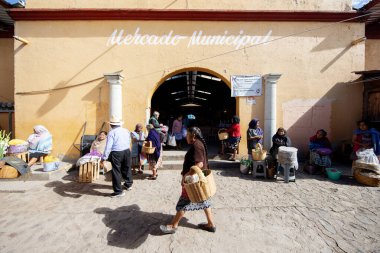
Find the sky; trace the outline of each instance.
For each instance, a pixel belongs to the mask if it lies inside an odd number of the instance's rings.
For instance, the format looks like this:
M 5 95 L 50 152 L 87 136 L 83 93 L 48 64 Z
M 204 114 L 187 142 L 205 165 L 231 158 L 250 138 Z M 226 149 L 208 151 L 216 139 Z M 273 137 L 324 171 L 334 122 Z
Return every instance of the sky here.
M 352 7 L 355 9 L 359 9 L 368 3 L 372 1 L 373 0 L 352 0 Z
M 352 0 L 352 7 L 355 9 L 359 9 L 371 1 L 373 0 Z M 7 0 L 5 1 L 11 4 L 17 3 L 19 1 L 17 0 Z M 26 1 L 28 0 L 24 0 Z

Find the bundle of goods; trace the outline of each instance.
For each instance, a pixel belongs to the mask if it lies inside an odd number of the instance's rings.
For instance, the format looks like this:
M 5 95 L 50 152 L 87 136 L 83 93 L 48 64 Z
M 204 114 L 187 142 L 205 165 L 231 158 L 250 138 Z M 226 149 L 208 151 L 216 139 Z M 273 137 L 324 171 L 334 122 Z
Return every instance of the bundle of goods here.
M 226 129 L 220 129 L 218 132 L 218 136 L 219 140 L 222 140 L 220 141 L 228 139 L 229 136 L 227 132 L 226 133 Z
M 149 154 L 153 154 L 155 150 L 155 147 L 152 147 L 152 142 L 150 141 L 144 141 L 142 148 L 142 153 Z
M 47 172 L 57 170 L 59 167 L 60 163 L 59 159 L 53 156 L 47 156 L 44 158 L 43 171 Z
M 297 152 L 298 151 L 297 148 L 292 147 L 280 146 L 278 152 L 278 160 L 279 164 L 286 165 L 290 165 L 298 167 Z
M 255 149 L 252 150 L 252 159 L 256 161 L 260 161 L 265 160 L 267 152 L 267 151 L 263 149 L 262 145 L 259 143 L 257 143 Z
M 371 163 L 366 163 L 362 160 L 357 160 L 354 164 L 353 169 L 354 173 L 354 178 L 360 183 L 370 186 L 380 187 L 380 166 L 379 164 Z
M 186 176 L 184 184 L 187 194 L 191 202 L 196 203 L 204 201 L 208 199 L 213 196 L 216 192 L 216 187 L 214 179 L 211 170 L 202 170 L 196 166 L 192 166 L 190 170 L 190 175 Z
M 356 152 L 358 159 L 357 161 L 360 163 L 369 164 L 379 164 L 379 161 L 373 149 L 372 148 L 370 149 L 361 149 Z
M 28 148 L 28 142 L 27 142 L 23 140 L 18 139 L 14 139 L 10 141 L 9 142 L 9 147 L 7 153 L 10 154 L 14 154 L 27 152 Z
M 250 159 L 242 158 L 240 161 L 240 172 L 243 174 L 248 174 L 250 169 L 252 165 L 252 161 Z

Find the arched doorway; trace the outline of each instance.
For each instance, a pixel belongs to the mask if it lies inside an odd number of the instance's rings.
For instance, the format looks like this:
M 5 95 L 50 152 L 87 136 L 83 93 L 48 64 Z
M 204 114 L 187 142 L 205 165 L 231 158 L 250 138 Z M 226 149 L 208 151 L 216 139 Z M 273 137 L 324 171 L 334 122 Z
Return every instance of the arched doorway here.
M 151 99 L 151 112 L 156 111 L 160 111 L 160 121 L 171 128 L 173 120 L 180 114 L 185 118 L 189 115 L 195 116 L 195 120 L 191 121 L 190 124 L 200 127 L 205 138 L 211 146 L 219 143 L 216 137 L 218 129 L 229 126 L 232 117 L 238 110 L 235 97 L 231 97 L 231 92 L 230 85 L 226 79 L 210 71 L 203 69 L 186 69 L 168 75 L 160 82 Z

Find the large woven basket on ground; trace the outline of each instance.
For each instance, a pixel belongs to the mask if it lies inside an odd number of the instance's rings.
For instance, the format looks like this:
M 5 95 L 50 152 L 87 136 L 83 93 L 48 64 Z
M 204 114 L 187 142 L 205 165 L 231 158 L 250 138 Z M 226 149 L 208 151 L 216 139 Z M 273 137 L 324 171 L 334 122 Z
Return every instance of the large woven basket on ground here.
M 216 192 L 216 187 L 213 175 L 211 170 L 204 170 L 202 171 L 199 167 L 195 166 L 192 166 L 190 170 L 192 174 L 193 173 L 197 173 L 200 180 L 199 182 L 191 183 L 186 183 L 184 184 L 187 194 L 188 195 L 191 202 L 196 203 L 204 201 L 208 199 L 213 196 Z
M 355 168 L 354 173 L 354 177 L 359 183 L 370 186 L 379 187 L 380 187 L 380 175 L 371 170 L 360 168 Z
M 155 150 L 155 147 L 152 147 L 152 142 L 150 141 L 144 141 L 142 148 L 142 153 L 151 154 L 153 154 Z

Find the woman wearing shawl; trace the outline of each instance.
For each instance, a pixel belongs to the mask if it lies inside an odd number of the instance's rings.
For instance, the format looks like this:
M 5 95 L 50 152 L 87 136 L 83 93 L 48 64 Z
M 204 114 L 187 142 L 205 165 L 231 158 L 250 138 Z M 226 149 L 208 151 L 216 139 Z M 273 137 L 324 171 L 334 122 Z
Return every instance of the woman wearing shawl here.
M 271 156 L 275 159 L 277 159 L 277 156 L 279 147 L 284 146 L 288 147 L 291 146 L 291 141 L 289 137 L 288 137 L 285 129 L 281 127 L 280 127 L 272 138 L 273 145 L 272 146 L 270 150 L 270 152 Z
M 132 164 L 133 174 L 137 174 L 136 169 L 135 171 L 136 166 L 138 169 L 138 173 L 143 175 L 142 166 L 145 159 L 142 154 L 141 152 L 144 140 L 145 140 L 145 135 L 143 131 L 143 127 L 140 123 L 136 125 L 135 130 L 131 133 L 132 145 L 131 158 L 132 156 Z
M 159 166 L 159 162 L 158 161 L 161 155 L 161 148 L 162 146 L 160 141 L 160 137 L 159 133 L 155 130 L 153 125 L 149 124 L 148 126 L 147 124 L 147 129 L 149 132 L 146 141 L 151 141 L 152 143 L 152 147 L 155 147 L 155 150 L 153 154 L 149 154 L 148 157 L 149 167 L 152 171 L 152 176 L 148 177 L 148 179 L 152 180 L 156 180 L 157 176 L 157 170 Z
M 358 129 L 354 130 L 352 139 L 353 147 L 353 152 L 352 156 L 353 160 L 357 160 L 356 152 L 365 149 L 369 149 L 373 148 L 375 154 L 378 156 L 380 155 L 380 136 L 379 132 L 375 129 L 373 128 L 369 129 L 368 127 L 368 123 L 366 121 L 362 120 L 357 123 L 358 125 Z
M 331 144 L 328 138 L 327 137 L 327 132 L 323 129 L 319 129 L 314 136 L 310 137 L 309 147 L 310 151 L 310 164 L 322 167 L 323 170 L 325 167 L 329 167 L 331 166 L 331 162 L 330 155 L 332 153 L 332 149 Z
M 256 119 L 251 120 L 249 124 L 249 127 L 247 131 L 247 146 L 249 158 L 251 155 L 252 149 L 255 149 L 257 143 L 263 144 L 263 131 L 259 126 L 259 120 L 255 118 Z
M 52 136 L 48 130 L 43 126 L 42 125 L 38 125 L 34 127 L 34 133 L 28 137 L 29 149 L 29 160 L 30 158 L 28 165 L 29 167 L 36 163 L 40 158 L 45 156 L 51 152 L 52 148 Z
M 107 132 L 105 131 L 101 131 L 97 137 L 93 142 L 90 149 L 90 152 L 79 158 L 76 164 L 79 168 L 79 166 L 93 160 L 100 160 L 105 150 L 106 145 L 107 141 Z M 104 162 L 103 165 L 106 170 L 107 171 L 111 170 L 112 168 L 111 164 L 108 162 Z

